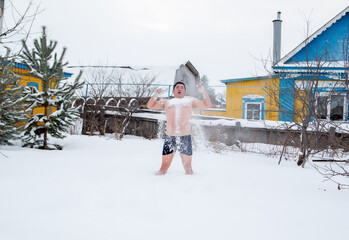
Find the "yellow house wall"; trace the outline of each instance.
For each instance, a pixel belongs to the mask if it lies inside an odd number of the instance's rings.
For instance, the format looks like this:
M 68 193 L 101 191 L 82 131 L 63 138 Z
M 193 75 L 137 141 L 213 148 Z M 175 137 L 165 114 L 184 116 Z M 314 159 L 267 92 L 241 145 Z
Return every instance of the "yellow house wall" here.
M 279 99 L 279 85 L 280 81 L 279 78 L 271 78 L 269 79 L 263 79 L 251 80 L 236 82 L 232 82 L 227 84 L 226 107 L 226 111 L 200 111 L 201 115 L 224 117 L 234 118 L 238 119 L 242 119 L 243 115 L 243 97 L 247 95 L 258 95 L 266 98 L 265 109 L 265 120 L 270 120 L 279 121 L 279 109 L 278 105 Z M 308 103 L 304 105 L 304 98 L 305 92 L 298 89 L 295 93 L 293 102 L 294 106 L 293 117 L 293 121 L 299 122 L 308 113 L 309 109 L 309 105 Z M 326 82 L 330 80 L 324 80 Z
M 38 90 L 39 92 L 43 90 L 42 88 L 41 79 L 36 78 L 32 76 L 30 76 L 29 71 L 29 70 L 18 68 L 14 68 L 13 71 L 14 72 L 19 75 L 22 79 L 20 80 L 19 84 L 24 86 L 28 86 L 28 83 L 37 83 L 39 88 Z M 39 107 L 32 110 L 34 115 L 39 114 L 44 114 L 45 112 L 45 108 L 43 107 Z M 54 107 L 50 107 L 47 109 L 49 113 L 56 111 L 56 108 Z M 53 80 L 51 80 L 50 82 L 50 86 L 52 89 L 55 85 L 57 83 Z
M 293 120 L 296 122 L 301 122 L 306 113 L 309 109 L 309 106 L 304 106 L 303 101 L 304 103 L 305 95 L 305 91 L 297 90 L 296 90 L 294 102 Z
M 274 95 L 276 97 L 271 97 L 271 93 L 277 93 L 276 88 L 279 83 L 279 79 L 259 79 L 253 80 L 227 83 L 226 108 L 226 112 L 208 111 L 201 111 L 202 115 L 234 118 L 241 119 L 243 118 L 243 97 L 249 95 L 258 95 L 266 98 L 265 110 L 265 120 L 279 120 L 279 115 L 277 106 L 275 102 L 278 101 L 278 95 Z M 266 91 L 266 87 L 268 87 Z
M 279 99 L 279 78 L 272 78 L 274 79 L 269 79 L 266 83 L 267 88 L 266 93 L 265 116 L 265 120 L 279 121 L 279 109 L 278 105 Z

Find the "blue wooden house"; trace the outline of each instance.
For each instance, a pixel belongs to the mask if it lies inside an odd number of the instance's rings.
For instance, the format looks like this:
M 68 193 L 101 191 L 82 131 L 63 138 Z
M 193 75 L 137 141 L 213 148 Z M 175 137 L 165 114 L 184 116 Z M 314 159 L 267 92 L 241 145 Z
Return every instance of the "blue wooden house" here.
M 349 6 L 342 11 L 314 33 L 308 37 L 287 55 L 280 59 L 280 47 L 281 43 L 276 42 L 281 40 L 281 25 L 280 13 L 278 13 L 278 18 L 274 21 L 274 47 L 272 73 L 266 76 L 252 77 L 221 80 L 227 86 L 226 109 L 217 111 L 204 111 L 200 113 L 205 115 L 226 117 L 243 119 L 264 120 L 289 121 L 298 121 L 300 116 L 295 116 L 296 110 L 302 108 L 306 105 L 316 104 L 316 111 L 320 118 L 325 118 L 333 120 L 348 120 L 349 110 L 348 92 L 349 52 Z M 299 96 L 306 94 L 310 90 L 311 94 L 316 94 L 315 102 L 311 103 L 300 102 Z M 279 35 L 279 37 L 275 37 L 275 32 Z
M 275 74 L 279 75 L 280 93 L 280 108 L 279 120 L 294 121 L 292 114 L 297 106 L 296 94 L 291 89 L 299 90 L 307 89 L 307 82 L 316 81 L 316 86 L 311 86 L 317 97 L 316 102 L 318 113 L 321 118 L 329 118 L 332 120 L 348 120 L 348 92 L 349 46 L 349 6 L 341 12 L 314 33 L 308 37 L 293 50 L 284 57 L 274 64 L 273 69 Z

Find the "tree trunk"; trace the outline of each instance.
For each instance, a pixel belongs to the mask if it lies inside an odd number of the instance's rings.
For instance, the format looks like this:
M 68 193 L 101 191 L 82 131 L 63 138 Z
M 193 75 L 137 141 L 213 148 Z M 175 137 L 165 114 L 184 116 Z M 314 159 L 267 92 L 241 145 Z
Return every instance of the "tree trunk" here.
M 48 149 L 47 142 L 47 127 L 45 126 L 47 122 L 48 121 L 44 121 L 44 136 L 43 149 Z M 44 107 L 45 111 L 44 113 L 46 118 L 48 115 L 48 104 L 46 103 Z
M 297 165 L 300 166 L 304 167 L 305 164 L 307 160 L 306 150 L 308 147 L 308 141 L 307 137 L 306 127 L 303 126 L 301 130 L 301 144 L 300 149 L 301 154 L 298 159 Z
M 43 144 L 43 149 L 48 149 L 47 142 L 47 128 L 45 128 L 44 131 L 44 144 L 43 142 L 44 146 Z

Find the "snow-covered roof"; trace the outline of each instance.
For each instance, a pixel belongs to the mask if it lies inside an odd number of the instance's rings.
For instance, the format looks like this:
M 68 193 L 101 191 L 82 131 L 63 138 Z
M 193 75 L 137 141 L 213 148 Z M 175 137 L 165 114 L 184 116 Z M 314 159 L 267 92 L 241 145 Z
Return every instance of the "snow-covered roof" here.
M 160 85 L 173 85 L 175 77 L 176 71 L 178 69 L 179 65 L 177 66 L 122 66 L 67 66 L 74 71 L 78 72 L 79 70 L 88 71 L 89 68 L 94 68 L 117 69 L 117 72 L 124 77 L 125 80 L 132 78 L 133 75 L 138 75 L 142 77 L 155 77 L 156 79 L 156 83 Z
M 156 82 L 159 84 L 168 85 L 172 85 L 175 83 L 174 82 L 176 71 L 177 70 L 179 66 L 158 66 L 156 67 L 149 67 L 148 70 L 139 71 L 140 74 L 148 75 L 152 75 L 156 77 Z
M 276 75 L 269 75 L 265 76 L 259 76 L 253 77 L 241 78 L 229 79 L 221 80 L 221 82 L 227 85 L 229 83 L 236 82 L 249 81 L 265 79 L 269 79 L 274 78 L 279 76 Z
M 243 96 L 243 98 L 255 99 L 264 98 L 264 96 L 263 96 L 252 94 L 248 95 Z

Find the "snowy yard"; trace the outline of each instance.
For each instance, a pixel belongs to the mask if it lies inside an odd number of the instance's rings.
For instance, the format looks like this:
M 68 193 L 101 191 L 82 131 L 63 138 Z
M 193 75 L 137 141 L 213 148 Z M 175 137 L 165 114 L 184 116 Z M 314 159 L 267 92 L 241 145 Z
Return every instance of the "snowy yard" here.
M 328 239 L 343 240 L 348 238 L 349 190 L 338 191 L 335 185 L 329 182 L 323 182 L 322 176 L 309 166 L 304 169 L 297 167 L 295 163 L 283 161 L 280 166 L 277 165 L 278 159 L 257 154 L 233 152 L 216 153 L 203 147 L 194 150 L 193 167 L 195 174 L 191 176 L 185 175 L 178 154 L 166 176 L 158 176 L 154 174 L 160 166 L 161 160 L 162 140 L 148 140 L 128 136 L 122 141 L 99 137 L 77 136 L 70 136 L 58 142 L 65 146 L 63 151 L 46 151 L 16 147 L 0 147 L 0 151 L 9 158 L 0 155 L 0 240 L 67 240 L 188 239 L 257 239 L 273 240 Z

